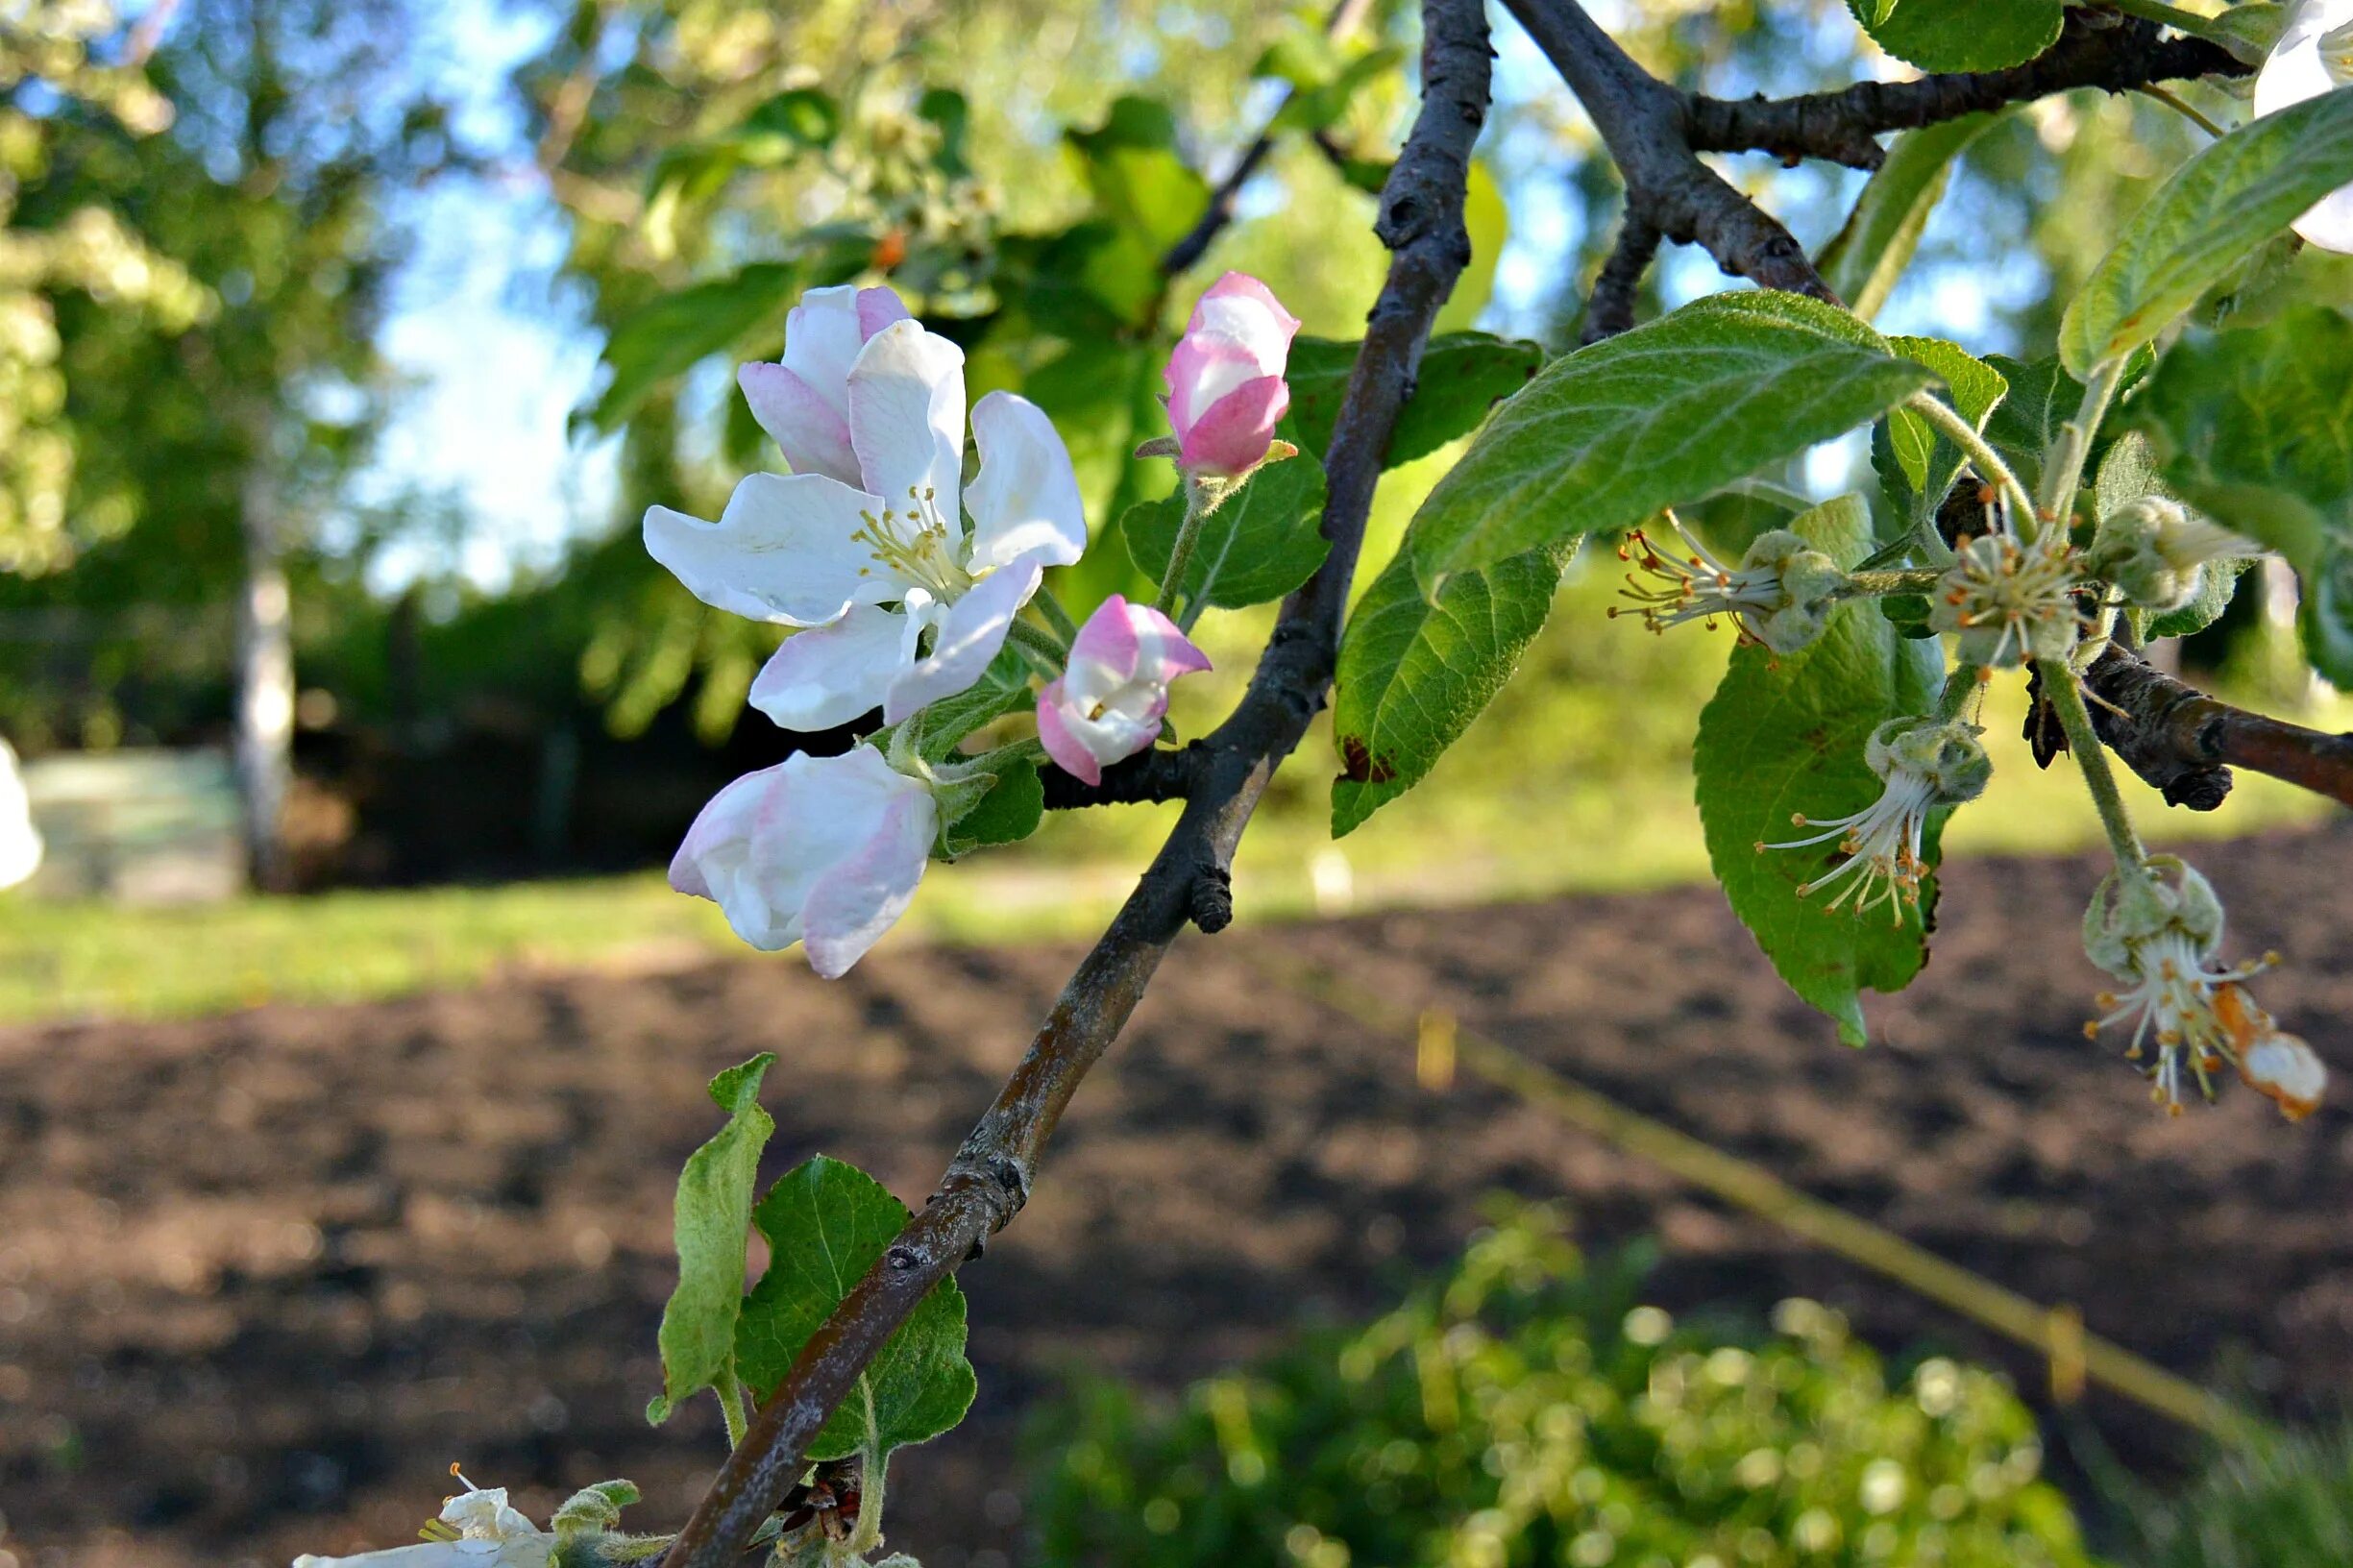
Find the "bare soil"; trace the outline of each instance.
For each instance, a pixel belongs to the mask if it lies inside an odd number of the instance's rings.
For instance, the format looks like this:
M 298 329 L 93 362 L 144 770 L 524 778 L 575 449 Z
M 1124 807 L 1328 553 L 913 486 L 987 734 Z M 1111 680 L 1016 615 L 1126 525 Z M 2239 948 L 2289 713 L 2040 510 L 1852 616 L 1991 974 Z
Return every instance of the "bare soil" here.
M 894 1466 L 892 1541 L 936 1568 L 999 1568 L 1020 1560 L 1019 1417 L 1071 1366 L 1128 1374 L 1165 1387 L 1267 1347 L 1303 1320 L 1367 1314 L 1458 1248 L 1491 1190 L 1568 1198 L 1593 1240 L 1654 1235 L 1666 1249 L 1653 1297 L 1671 1309 L 1808 1294 L 1832 1301 L 1891 1350 L 1931 1341 L 2041 1376 L 2033 1361 L 1885 1284 L 1691 1195 L 1658 1173 L 1488 1090 L 1418 1090 L 1409 1049 L 1266 982 L 1247 946 L 1284 942 L 1396 1003 L 1452 1007 L 1468 1023 L 2042 1301 L 2076 1303 L 2094 1331 L 2289 1412 L 2334 1406 L 2353 1380 L 2353 1119 L 2346 1096 L 2294 1128 L 2247 1092 L 2173 1121 L 2154 1113 L 2112 1046 L 2087 1044 L 2079 1027 L 2098 980 L 2073 940 L 2092 863 L 1964 863 L 1949 874 L 1937 957 L 1918 988 L 1875 1009 L 1877 1042 L 1854 1053 L 1781 988 L 1712 890 L 1367 918 L 1182 942 L 1120 1047 L 1083 1090 L 1029 1208 L 968 1275 L 982 1398 L 967 1426 Z M 886 953 L 828 986 L 789 961 L 737 962 L 662 976 L 562 978 L 352 1008 L 277 1007 L 183 1024 L 66 1026 L 0 1033 L 0 1556 L 31 1568 L 193 1568 L 402 1543 L 439 1502 L 452 1459 L 541 1514 L 572 1484 L 625 1474 L 646 1486 L 645 1527 L 676 1522 L 707 1479 L 723 1442 L 708 1400 L 657 1433 L 638 1413 L 658 1384 L 652 1338 L 669 1280 L 670 1182 L 716 1117 L 700 1088 L 711 1071 L 772 1048 L 772 1171 L 821 1149 L 856 1162 L 917 1200 L 1026 1041 L 1076 954 L 1051 948 Z M 2342 828 L 2204 852 L 2235 917 L 2234 953 L 2286 952 L 2263 998 L 2344 1072 L 2353 1059 L 2353 836 Z M 2152 1416 L 2095 1397 L 2088 1416 L 2136 1464 L 2181 1463 L 2194 1446 Z

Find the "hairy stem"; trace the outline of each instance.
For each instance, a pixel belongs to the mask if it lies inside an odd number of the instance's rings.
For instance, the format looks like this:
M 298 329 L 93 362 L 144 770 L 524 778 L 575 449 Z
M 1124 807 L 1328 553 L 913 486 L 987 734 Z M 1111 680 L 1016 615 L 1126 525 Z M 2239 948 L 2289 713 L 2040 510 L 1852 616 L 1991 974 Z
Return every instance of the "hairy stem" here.
M 2063 659 L 2036 660 L 2045 698 L 2055 711 L 2087 789 L 2097 811 L 2120 872 L 2128 876 L 2144 873 L 2146 855 L 2128 815 L 2113 770 L 2083 700 L 2076 674 Z
M 1941 571 L 1924 569 L 1901 569 L 1898 570 L 1858 570 L 1848 574 L 1844 596 L 1850 598 L 1873 598 L 1910 594 L 1923 594 L 1932 591 L 1943 577 Z
M 1064 641 L 1042 627 L 1016 618 L 1009 626 L 1008 639 L 1026 654 L 1033 656 L 1033 664 L 1043 672 L 1049 679 L 1061 675 L 1068 658 L 1068 648 Z
M 1984 689 L 1984 674 L 1980 667 L 1963 664 L 1950 671 L 1940 690 L 1934 716 L 1941 721 L 1949 722 L 1958 719 L 1972 698 Z
M 1042 583 L 1031 602 L 1066 649 L 1075 639 L 1080 626 L 1048 587 Z
M 2118 356 L 2096 365 L 2086 385 L 2077 415 L 2064 424 L 2045 460 L 2039 505 L 2029 508 L 2021 524 L 2029 542 L 2038 536 L 2045 520 L 2064 529 L 2071 515 L 2092 442 L 2121 381 L 2126 360 Z
M 733 1367 L 729 1365 L 722 1368 L 714 1379 L 713 1390 L 721 1406 L 730 1449 L 739 1447 L 744 1439 L 747 1427 L 747 1403 L 746 1394 Z
M 1926 419 L 1962 449 L 1981 476 L 1999 487 L 2029 531 L 2027 537 L 2032 538 L 2031 520 L 2035 502 L 2023 485 L 1973 424 L 1934 395 L 1923 390 L 1907 400 L 1906 406 Z
M 1223 490 L 1215 490 L 1189 475 L 1185 480 L 1186 513 L 1176 536 L 1155 598 L 1154 607 L 1165 615 L 1174 608 L 1204 522 L 1224 496 Z

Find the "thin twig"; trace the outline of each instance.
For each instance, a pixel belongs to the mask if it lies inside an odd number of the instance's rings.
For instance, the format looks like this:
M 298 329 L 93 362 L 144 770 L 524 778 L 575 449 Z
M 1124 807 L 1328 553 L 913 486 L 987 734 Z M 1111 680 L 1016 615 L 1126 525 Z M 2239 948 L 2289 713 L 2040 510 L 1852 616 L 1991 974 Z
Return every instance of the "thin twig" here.
M 1623 219 L 1614 245 L 1593 286 L 1581 341 L 1589 344 L 1630 330 L 1635 325 L 1635 308 L 1641 282 L 1664 238 L 1656 228 L 1630 208 Z
M 1322 529 L 1331 546 L 1323 566 L 1284 605 L 1249 689 L 1229 719 L 1201 743 L 1209 760 L 1175 829 L 1102 939 L 1079 965 L 1026 1055 L 954 1158 L 934 1197 L 814 1335 L 752 1423 L 664 1560 L 669 1568 L 728 1568 L 801 1471 L 805 1447 L 909 1311 L 1021 1208 L 1045 1143 L 1081 1079 L 1119 1034 L 1165 950 L 1189 918 L 1209 925 L 1230 910 L 1227 876 L 1234 849 L 1276 767 L 1297 743 L 1328 692 L 1350 584 L 1384 454 L 1436 312 L 1470 257 L 1463 214 L 1470 153 L 1488 110 L 1490 54 L 1483 0 L 1424 0 L 1423 104 L 1385 189 L 1376 233 L 1393 255 L 1327 450 L 1329 491 Z

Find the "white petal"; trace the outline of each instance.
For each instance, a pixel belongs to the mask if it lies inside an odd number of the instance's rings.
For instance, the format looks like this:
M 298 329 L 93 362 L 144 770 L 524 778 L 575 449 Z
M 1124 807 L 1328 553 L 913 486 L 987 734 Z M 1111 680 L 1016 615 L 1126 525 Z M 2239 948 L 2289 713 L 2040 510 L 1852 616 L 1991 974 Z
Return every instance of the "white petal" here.
M 13 751 L 5 741 L 0 741 L 0 888 L 12 887 L 30 878 L 40 865 L 44 845 L 31 820 L 29 799 Z
M 761 951 L 779 950 L 798 939 L 798 898 L 780 908 L 770 896 L 770 887 L 752 864 L 752 849 L 762 824 L 779 815 L 791 786 L 784 764 L 739 777 L 723 788 L 697 816 L 671 865 L 668 876 L 674 890 L 717 902 L 738 937 Z
M 1196 333 L 1233 338 L 1243 348 L 1257 367 L 1255 375 L 1282 375 L 1286 368 L 1290 337 L 1281 322 L 1257 300 L 1239 296 L 1205 297 L 1199 304 L 1188 335 Z
M 864 514 L 880 511 L 876 499 L 824 476 L 754 474 L 740 481 L 719 522 L 712 525 L 662 506 L 650 507 L 644 523 L 646 549 L 701 600 L 723 610 L 758 620 L 803 626 L 826 625 L 840 618 L 851 604 L 888 602 L 902 597 L 906 583 L 852 536 L 867 527 Z
M 788 315 L 782 365 L 792 371 L 836 413 L 847 417 L 847 380 L 864 341 L 858 318 L 856 286 L 843 285 L 807 290 Z
M 908 616 L 868 605 L 856 605 L 833 625 L 802 631 L 788 638 L 772 654 L 750 687 L 748 703 L 786 730 L 812 732 L 846 723 L 881 704 L 892 681 L 915 661 Z
M 1034 558 L 1024 558 L 992 573 L 949 607 L 940 625 L 933 651 L 893 681 L 885 701 L 885 721 L 895 724 L 930 703 L 964 692 L 975 683 L 1003 646 L 1015 615 L 1035 592 L 1042 576 L 1042 567 Z
M 2256 80 L 2252 108 L 2257 116 L 2267 115 L 2344 86 L 2342 78 L 2330 68 L 2321 44 L 2322 36 L 2353 24 L 2353 0 L 2308 0 L 2294 12 Z M 2353 253 L 2353 184 L 2325 196 L 2292 226 L 2308 243 L 2337 253 Z
M 937 829 L 937 807 L 928 790 L 912 779 L 903 784 L 858 852 L 831 866 L 811 889 L 803 913 L 810 967 L 821 977 L 837 978 L 876 943 L 908 907 L 922 876 Z
M 537 1534 L 504 1540 L 474 1539 L 420 1543 L 341 1557 L 305 1555 L 294 1559 L 293 1568 L 547 1568 L 551 1558 L 553 1536 Z
M 985 395 L 972 409 L 971 425 L 982 462 L 966 500 L 975 525 L 968 557 L 973 570 L 1004 566 L 1022 555 L 1034 555 L 1044 565 L 1067 565 L 1079 559 L 1087 545 L 1087 529 L 1080 494 L 1067 449 L 1043 410 L 1024 398 L 1001 390 Z
M 966 411 L 962 351 L 952 342 L 907 319 L 887 326 L 867 342 L 848 376 L 848 417 L 852 440 L 868 488 L 895 509 L 905 508 L 911 489 L 925 489 L 952 532 L 961 532 L 959 491 Z

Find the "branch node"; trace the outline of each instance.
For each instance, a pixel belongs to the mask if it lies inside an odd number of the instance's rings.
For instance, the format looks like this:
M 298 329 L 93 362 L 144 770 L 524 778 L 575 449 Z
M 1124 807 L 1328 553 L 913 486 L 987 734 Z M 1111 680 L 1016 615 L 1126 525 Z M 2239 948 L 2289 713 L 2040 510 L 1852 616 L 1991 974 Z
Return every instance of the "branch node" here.
M 1188 913 L 1192 922 L 1205 934 L 1217 934 L 1232 922 L 1234 911 L 1230 870 L 1221 866 L 1208 865 L 1198 870 L 1188 892 Z

